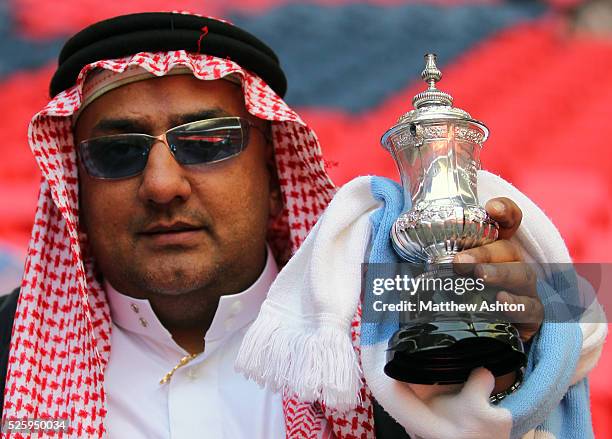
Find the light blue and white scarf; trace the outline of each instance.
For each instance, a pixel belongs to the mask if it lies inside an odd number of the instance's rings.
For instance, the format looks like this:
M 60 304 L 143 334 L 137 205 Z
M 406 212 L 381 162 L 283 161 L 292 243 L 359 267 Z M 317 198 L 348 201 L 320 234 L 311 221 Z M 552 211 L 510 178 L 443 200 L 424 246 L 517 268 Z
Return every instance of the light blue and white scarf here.
M 484 369 L 475 370 L 462 388 L 451 393 L 444 386 L 418 386 L 394 381 L 383 373 L 388 338 L 397 327 L 393 315 L 382 315 L 379 322 L 361 322 L 361 367 L 351 343 L 350 325 L 360 302 L 362 262 L 398 262 L 390 245 L 389 229 L 403 207 L 402 190 L 395 182 L 379 177 L 359 177 L 341 188 L 298 251 L 279 274 L 272 286 L 258 317 L 245 336 L 236 364 L 238 370 L 263 385 L 297 394 L 305 401 L 321 400 L 328 407 L 341 410 L 353 408 L 359 403 L 358 391 L 364 378 L 373 395 L 385 410 L 404 427 L 411 436 L 425 439 L 560 438 L 593 438 L 586 375 L 599 359 L 607 328 L 603 313 L 595 301 L 579 323 L 559 323 L 545 322 L 531 344 L 524 382 L 519 389 L 496 406 L 488 404 L 494 382 L 492 375 Z M 548 264 L 571 262 L 568 251 L 556 228 L 539 208 L 519 191 L 504 180 L 485 171 L 478 171 L 478 194 L 482 201 L 502 195 L 513 199 L 523 211 L 523 222 L 513 239 L 522 247 L 526 260 L 540 263 L 546 280 L 538 283 L 538 292 L 546 307 L 558 304 L 555 298 L 588 290 L 589 285 L 573 276 L 559 277 Z

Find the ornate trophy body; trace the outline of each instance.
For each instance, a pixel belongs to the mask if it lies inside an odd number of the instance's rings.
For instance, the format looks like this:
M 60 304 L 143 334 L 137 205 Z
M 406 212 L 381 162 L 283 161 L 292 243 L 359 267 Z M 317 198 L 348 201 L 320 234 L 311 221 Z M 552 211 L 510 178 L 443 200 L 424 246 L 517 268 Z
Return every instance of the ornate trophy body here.
M 403 211 L 392 227 L 391 238 L 394 248 L 401 258 L 424 267 L 423 279 L 456 277 L 452 265 L 454 255 L 463 250 L 492 242 L 498 238 L 498 226 L 479 204 L 477 194 L 477 171 L 480 167 L 479 156 L 482 145 L 489 133 L 487 127 L 459 108 L 452 107 L 452 96 L 435 88 L 442 75 L 435 65 L 436 56 L 428 53 L 422 77 L 430 88 L 412 98 L 415 109 L 400 117 L 398 123 L 387 131 L 380 142 L 392 155 L 399 169 L 406 205 L 411 208 Z M 473 368 L 484 366 L 497 376 L 517 370 L 524 366 L 526 359 L 518 332 L 511 324 L 489 312 L 417 312 L 403 312 L 400 316 L 400 328 L 389 341 L 385 374 L 400 381 L 427 384 L 464 382 Z M 441 301 L 448 297 L 448 292 L 419 292 L 420 297 L 435 301 Z M 479 295 L 472 294 L 468 301 L 491 300 L 495 292 L 485 291 Z

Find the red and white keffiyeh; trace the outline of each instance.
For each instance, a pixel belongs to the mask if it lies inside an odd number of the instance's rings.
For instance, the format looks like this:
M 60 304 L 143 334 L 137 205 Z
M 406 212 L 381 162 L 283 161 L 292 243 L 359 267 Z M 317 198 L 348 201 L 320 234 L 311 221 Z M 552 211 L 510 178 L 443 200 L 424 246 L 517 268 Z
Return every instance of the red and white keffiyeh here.
M 104 373 L 110 351 L 111 318 L 103 289 L 93 276 L 93 260 L 86 255 L 87 241 L 79 234 L 78 177 L 75 147 L 72 132 L 72 116 L 80 107 L 83 95 L 82 88 L 88 73 L 97 68 L 120 72 L 134 64 L 158 76 L 163 76 L 176 66 L 186 66 L 200 80 L 215 80 L 231 75 L 241 78 L 246 107 L 253 116 L 272 121 L 276 163 L 285 206 L 282 216 L 270 225 L 269 241 L 280 261 L 284 262 L 298 248 L 333 196 L 335 188 L 325 171 L 317 136 L 260 78 L 230 60 L 181 51 L 162 53 L 139 53 L 122 59 L 98 61 L 84 67 L 79 75 L 75 86 L 59 94 L 34 116 L 29 128 L 29 144 L 42 172 L 40 194 L 12 334 L 3 415 L 5 419 L 44 418 L 66 418 L 71 422 L 68 430 L 53 437 L 104 437 L 105 400 Z M 313 439 L 322 435 L 322 419 L 327 419 L 326 428 L 338 438 L 374 438 L 372 409 L 369 393 L 365 386 L 361 390 L 362 405 L 342 416 L 314 402 L 301 402 L 293 395 L 285 395 L 283 403 L 288 438 Z M 359 346 L 359 316 L 355 318 L 352 336 L 355 349 Z M 11 437 L 25 437 L 15 432 Z

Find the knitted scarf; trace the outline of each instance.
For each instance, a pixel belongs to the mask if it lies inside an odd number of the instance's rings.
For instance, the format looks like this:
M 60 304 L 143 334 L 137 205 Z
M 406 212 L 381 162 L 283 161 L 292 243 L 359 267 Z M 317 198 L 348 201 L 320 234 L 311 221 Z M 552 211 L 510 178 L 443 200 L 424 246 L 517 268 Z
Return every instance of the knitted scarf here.
M 572 270 L 569 254 L 561 236 L 550 220 L 532 201 L 506 181 L 485 171 L 478 171 L 478 191 L 481 201 L 507 195 L 521 207 L 524 220 L 512 239 L 532 266 L 538 269 L 537 291 L 544 307 L 545 319 L 537 335 L 531 340 L 524 382 L 520 388 L 497 405 L 490 404 L 489 398 L 494 386 L 493 375 L 482 368 L 474 371 L 461 389 L 435 385 L 414 385 L 393 380 L 384 374 L 388 341 L 399 326 L 399 312 L 372 312 L 372 302 L 380 298 L 364 285 L 380 273 L 383 277 L 389 273 L 370 266 L 362 270 L 363 261 L 375 264 L 400 262 L 389 239 L 392 224 L 405 206 L 401 186 L 390 180 L 374 176 L 359 177 L 345 184 L 337 193 L 302 245 L 273 282 L 256 320 L 246 333 L 236 361 L 237 366 L 246 376 L 274 389 L 285 389 L 339 410 L 361 408 L 370 401 L 361 391 L 364 377 L 370 391 L 380 406 L 414 438 L 433 439 L 540 439 L 589 438 L 593 436 L 586 375 L 598 360 L 607 332 L 604 313 L 591 286 Z M 352 317 L 359 308 L 360 296 L 367 313 L 360 325 L 360 357 L 351 348 Z M 362 285 L 361 278 L 365 271 L 366 280 Z

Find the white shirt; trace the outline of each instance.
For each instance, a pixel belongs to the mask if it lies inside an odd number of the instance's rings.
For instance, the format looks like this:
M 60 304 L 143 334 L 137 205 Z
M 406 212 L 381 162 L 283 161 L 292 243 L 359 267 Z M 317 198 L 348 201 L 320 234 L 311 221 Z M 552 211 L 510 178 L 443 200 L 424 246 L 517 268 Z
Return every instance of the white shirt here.
M 262 388 L 234 371 L 234 362 L 244 334 L 257 315 L 271 284 L 279 271 L 269 249 L 267 261 L 262 273 L 252 286 L 239 294 L 222 296 L 212 323 L 205 335 L 205 351 L 176 370 L 168 382 L 160 385 L 160 380 L 178 364 L 188 353 L 175 342 L 156 316 L 148 300 L 131 298 L 118 292 L 107 283 L 106 291 L 110 306 L 113 325 L 112 330 L 110 360 L 105 372 L 105 386 L 108 412 L 105 425 L 110 438 L 149 439 L 159 438 L 256 439 L 285 438 L 285 428 L 281 395 Z

